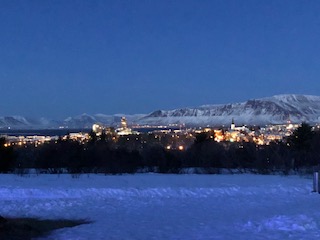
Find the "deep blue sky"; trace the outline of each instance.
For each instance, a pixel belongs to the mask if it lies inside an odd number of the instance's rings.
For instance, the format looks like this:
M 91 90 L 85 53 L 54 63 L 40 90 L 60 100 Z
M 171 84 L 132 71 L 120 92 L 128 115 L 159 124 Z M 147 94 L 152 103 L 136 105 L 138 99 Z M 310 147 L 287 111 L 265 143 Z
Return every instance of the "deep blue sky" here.
M 100 113 L 108 114 L 121 113 L 148 113 L 154 110 L 233 102 L 285 93 L 320 95 L 320 1 L 268 0 L 262 1 L 196 0 L 192 1 L 186 0 L 167 1 L 163 0 L 136 1 L 122 0 L 108 1 L 66 0 L 56 1 L 32 0 L 26 1 L 0 0 L 0 116 L 13 115 L 60 118 L 77 115 L 85 112 L 89 114 Z

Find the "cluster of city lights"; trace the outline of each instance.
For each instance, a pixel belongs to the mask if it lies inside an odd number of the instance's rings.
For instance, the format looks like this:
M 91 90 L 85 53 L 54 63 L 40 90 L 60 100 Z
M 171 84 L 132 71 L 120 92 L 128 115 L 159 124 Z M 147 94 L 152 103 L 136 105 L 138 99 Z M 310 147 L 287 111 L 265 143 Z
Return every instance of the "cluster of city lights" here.
M 168 137 L 172 140 L 163 146 L 168 150 L 178 150 L 183 151 L 189 147 L 199 133 L 208 133 L 209 138 L 217 142 L 253 142 L 259 145 L 267 145 L 274 141 L 282 141 L 285 137 L 290 136 L 299 125 L 290 123 L 281 125 L 273 125 L 250 129 L 246 126 L 236 127 L 233 120 L 230 127 L 222 129 L 210 128 L 197 128 L 199 129 L 186 128 L 177 130 L 156 128 L 147 134 L 154 134 L 154 139 L 160 143 L 164 137 Z M 131 136 L 135 136 L 134 139 L 142 144 L 146 144 L 147 140 L 138 136 L 143 134 L 129 128 L 125 118 L 122 118 L 120 128 L 115 129 L 102 126 L 101 124 L 93 124 L 92 131 L 98 136 L 102 136 L 103 133 L 110 136 L 113 142 L 118 142 L 120 137 L 125 137 L 126 141 L 132 140 Z M 31 144 L 37 147 L 39 145 L 49 142 L 56 142 L 60 138 L 57 136 L 4 136 L 6 139 L 5 147 L 14 146 L 21 146 Z M 77 132 L 60 137 L 61 139 L 77 141 L 83 144 L 88 142 L 91 138 L 89 133 Z M 319 129 L 320 126 L 315 126 L 314 129 Z

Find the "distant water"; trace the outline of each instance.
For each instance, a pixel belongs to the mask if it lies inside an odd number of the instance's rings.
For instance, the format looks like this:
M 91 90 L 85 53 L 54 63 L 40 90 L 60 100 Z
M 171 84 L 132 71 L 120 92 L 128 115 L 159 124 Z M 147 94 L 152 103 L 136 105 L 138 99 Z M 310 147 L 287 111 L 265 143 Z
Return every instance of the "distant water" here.
M 62 136 L 67 135 L 70 133 L 77 133 L 79 132 L 88 133 L 92 130 L 90 129 L 41 129 L 37 130 L 33 129 L 25 130 L 5 129 L 0 129 L 0 135 L 17 136 L 36 136 L 34 135 L 41 136 Z M 133 130 L 142 133 L 164 130 L 177 130 L 180 128 L 133 128 Z
M 11 130 L 7 129 L 3 130 L 4 129 L 0 130 L 0 135 L 17 136 L 32 136 L 36 135 L 41 136 L 62 136 L 66 135 L 70 133 L 74 133 L 81 132 L 87 133 L 91 131 L 91 129 L 44 129 L 34 130 L 36 129 L 28 130 Z

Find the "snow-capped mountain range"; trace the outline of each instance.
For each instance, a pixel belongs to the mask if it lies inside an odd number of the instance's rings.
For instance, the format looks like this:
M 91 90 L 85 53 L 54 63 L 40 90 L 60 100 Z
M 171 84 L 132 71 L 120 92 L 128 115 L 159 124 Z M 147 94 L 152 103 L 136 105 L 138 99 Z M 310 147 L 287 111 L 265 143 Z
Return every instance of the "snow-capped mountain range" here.
M 145 116 L 145 114 L 127 115 L 123 114 L 107 115 L 101 114 L 89 115 L 84 113 L 84 114 L 77 116 L 73 117 L 69 117 L 64 120 L 51 120 L 44 118 L 39 119 L 35 119 L 18 116 L 14 116 L 0 117 L 0 130 L 3 129 L 55 129 L 61 128 L 80 129 L 91 128 L 94 123 L 100 123 L 106 126 L 114 126 L 119 125 L 120 121 L 121 121 L 121 117 L 125 116 L 129 123 L 135 123 L 137 119 L 139 119 Z
M 143 124 L 156 125 L 179 124 L 198 126 L 217 126 L 230 124 L 233 118 L 237 124 L 254 125 L 281 124 L 285 123 L 289 120 L 294 123 L 306 122 L 313 124 L 320 122 L 320 96 L 300 95 L 288 94 L 286 95 L 278 95 L 271 97 L 250 100 L 240 103 L 236 103 L 213 105 L 205 105 L 198 107 L 186 108 L 171 110 L 158 110 L 148 114 L 127 115 L 123 114 L 110 115 L 98 114 L 93 115 L 83 114 L 79 116 L 71 117 L 64 120 L 34 119 L 17 116 L 0 117 L 0 128 L 26 129 L 31 128 L 35 129 L 67 127 L 65 128 L 91 128 L 92 124 L 99 123 L 109 126 L 115 126 L 119 124 L 122 116 L 126 117 L 129 124 Z
M 156 124 L 185 123 L 191 125 L 221 125 L 230 124 L 233 118 L 237 124 L 252 125 L 283 124 L 290 120 L 290 121 L 296 123 L 307 122 L 312 124 L 320 122 L 320 97 L 318 96 L 286 94 L 288 95 L 278 95 L 271 97 L 250 100 L 241 103 L 237 103 L 214 105 L 205 105 L 193 108 L 187 108 L 165 111 L 162 110 L 156 111 L 139 120 L 141 123 Z

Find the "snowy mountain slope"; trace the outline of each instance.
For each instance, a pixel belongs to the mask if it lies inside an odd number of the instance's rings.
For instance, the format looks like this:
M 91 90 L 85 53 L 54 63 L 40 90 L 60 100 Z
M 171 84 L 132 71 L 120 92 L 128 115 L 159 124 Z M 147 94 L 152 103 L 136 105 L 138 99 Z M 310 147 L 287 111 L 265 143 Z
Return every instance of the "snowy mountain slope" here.
M 17 117 L 16 115 L 16 117 L 12 116 L 13 117 L 8 116 L 6 117 L 0 117 L 0 127 L 9 126 L 24 126 L 28 125 L 28 124 L 27 120 L 21 117 Z
M 118 126 L 122 117 L 125 116 L 130 124 L 146 124 L 155 125 L 182 124 L 198 126 L 215 125 L 229 125 L 233 118 L 237 124 L 255 125 L 278 124 L 286 123 L 289 120 L 294 123 L 300 123 L 304 121 L 312 124 L 320 122 L 320 97 L 318 96 L 287 94 L 289 95 L 276 95 L 276 96 L 250 100 L 241 103 L 237 103 L 214 105 L 204 105 L 199 107 L 178 109 L 165 111 L 161 110 L 155 111 L 148 115 L 140 114 L 129 115 L 123 114 L 108 115 L 102 114 L 89 115 L 85 114 L 68 118 L 64 120 L 51 120 L 44 118 L 38 119 L 34 119 L 17 116 L 0 117 L 0 128 L 31 129 L 57 128 L 61 126 L 68 128 L 90 128 L 95 123 L 100 123 L 107 126 Z
M 125 116 L 130 124 L 136 123 L 138 119 L 139 119 L 145 116 L 144 114 L 127 115 L 123 114 L 108 115 L 100 114 L 91 115 L 85 114 L 75 116 L 73 117 L 69 117 L 64 120 L 54 120 L 43 118 L 38 119 L 32 118 L 27 118 L 20 116 L 10 116 L 0 117 L 0 129 L 5 129 L 9 128 L 14 129 L 56 129 L 62 127 L 73 129 L 91 128 L 94 123 L 100 123 L 107 126 L 115 126 L 120 125 L 121 117 Z
M 303 121 L 313 123 L 317 123 L 320 119 L 320 97 L 316 96 L 302 95 L 276 95 L 276 96 L 265 98 L 249 100 L 241 103 L 214 105 L 205 105 L 194 108 L 187 108 L 165 111 L 162 110 L 156 111 L 141 119 L 140 122 L 146 124 L 181 124 L 183 123 L 189 125 L 217 125 L 230 124 L 233 117 L 237 124 L 254 124 L 258 125 L 273 124 L 279 124 L 287 122 L 288 120 L 299 123 Z
M 6 128 L 19 129 L 34 129 L 57 128 L 61 125 L 61 121 L 54 120 L 50 120 L 45 118 L 38 118 L 40 119 L 32 118 L 28 118 L 20 116 L 3 116 L 5 117 L 0 117 L 0 129 Z
M 0 128 L 7 128 L 11 127 L 16 128 L 26 128 L 30 126 L 37 125 L 42 125 L 43 123 L 42 124 L 43 119 L 35 120 L 37 119 L 28 119 L 24 117 L 20 116 L 3 116 L 5 117 L 0 117 Z

